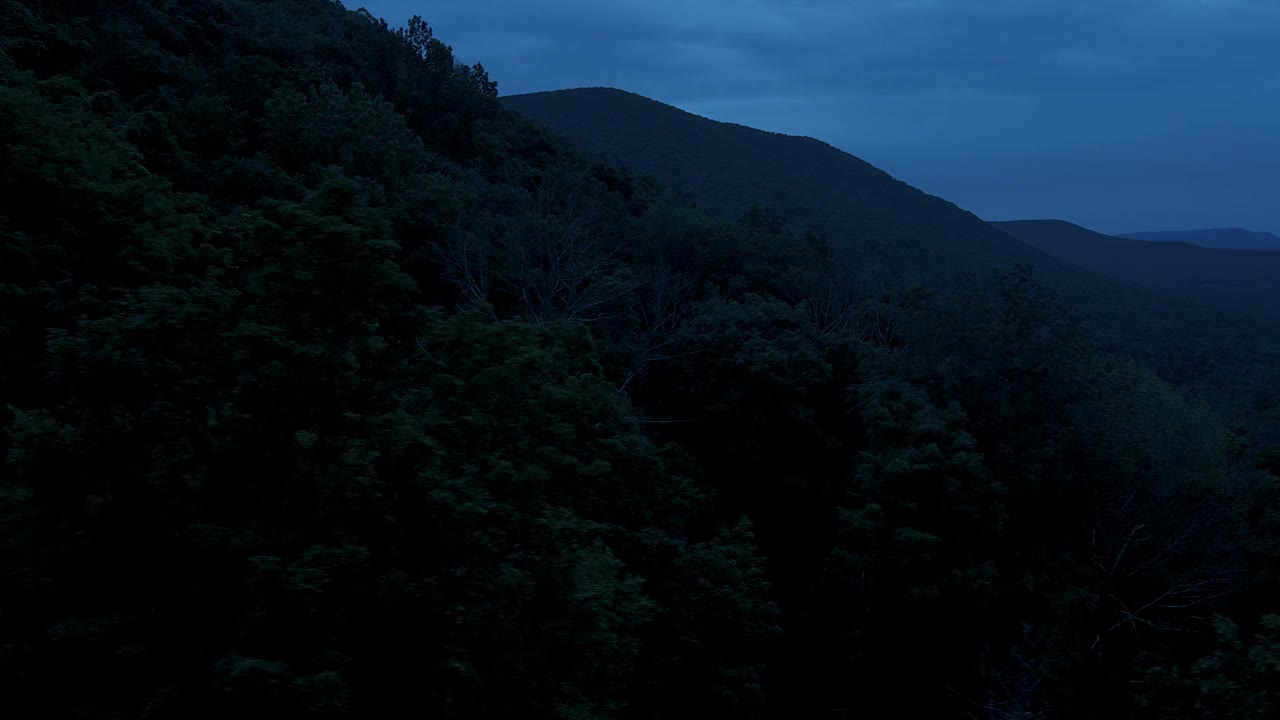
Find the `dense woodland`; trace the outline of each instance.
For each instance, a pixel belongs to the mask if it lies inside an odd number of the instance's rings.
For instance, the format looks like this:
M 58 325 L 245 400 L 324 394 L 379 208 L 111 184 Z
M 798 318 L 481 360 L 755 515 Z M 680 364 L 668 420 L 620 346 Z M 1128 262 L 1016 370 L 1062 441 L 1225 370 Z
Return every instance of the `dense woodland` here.
M 962 279 L 984 283 L 994 267 L 1035 266 L 1037 284 L 1055 293 L 1068 308 L 1080 315 L 1100 348 L 1135 357 L 1166 380 L 1178 384 L 1225 415 L 1246 424 L 1256 438 L 1280 444 L 1280 303 L 1275 294 L 1279 255 L 1212 253 L 1162 244 L 1124 254 L 1124 241 L 1084 231 L 1064 233 L 1067 223 L 989 223 L 941 198 L 928 195 L 854 156 L 816 139 L 784 135 L 708 119 L 635 94 L 609 88 L 581 88 L 503 97 L 503 104 L 569 137 L 581 147 L 674 184 L 696 203 L 731 221 L 760 201 L 791 226 L 823 234 L 839 256 L 854 264 L 863 277 L 947 287 Z
M 1259 250 L 1213 249 L 1182 242 L 1156 242 L 1104 235 L 1064 221 L 1014 221 L 993 223 L 995 227 L 1056 256 L 1097 272 L 1124 279 L 1158 292 L 1193 302 L 1229 307 L 1241 313 L 1274 316 L 1280 315 L 1280 252 Z
M 485 69 L 461 64 L 420 18 L 400 29 L 327 0 L 0 0 L 0 679 L 9 708 L 48 718 L 402 717 L 639 718 L 1265 718 L 1280 712 L 1280 456 L 1138 362 L 1102 348 L 1026 267 L 946 290 L 885 286 L 839 258 L 828 243 L 759 206 L 728 223 L 662 186 L 587 155 L 502 107 Z

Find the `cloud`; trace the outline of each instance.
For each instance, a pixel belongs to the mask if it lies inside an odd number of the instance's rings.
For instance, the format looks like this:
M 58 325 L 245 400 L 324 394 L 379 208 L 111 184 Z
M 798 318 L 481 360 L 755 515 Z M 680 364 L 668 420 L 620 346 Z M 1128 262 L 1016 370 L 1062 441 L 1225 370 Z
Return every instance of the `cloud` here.
M 936 88 L 976 87 L 1014 92 L 1032 88 L 1042 92 L 1141 88 L 1208 77 L 1234 77 L 1251 71 L 1236 60 L 1245 54 L 1268 50 L 1280 19 L 1280 3 L 1251 0 L 1146 0 L 1077 1 L 1049 0 L 854 0 L 701 0 L 697 3 L 669 0 L 622 0 L 606 3 L 589 0 L 493 0 L 483 3 L 457 0 L 433 3 L 430 21 L 465 56 L 481 57 L 501 73 L 506 91 L 523 92 L 555 85 L 602 85 L 624 67 L 628 74 L 645 76 L 668 97 L 689 95 L 687 77 L 718 77 L 727 91 L 750 84 L 764 91 L 801 84 L 815 89 L 889 93 L 926 91 Z M 371 11 L 396 21 L 408 16 L 412 3 L 385 0 L 369 4 Z
M 1007 206 L 999 193 L 1006 184 L 974 177 L 959 182 L 963 169 L 937 163 L 981 165 L 980 158 L 999 158 L 1001 173 L 1022 174 L 1028 187 L 1052 188 L 1060 205 L 1103 217 L 1087 194 L 1115 204 L 1122 185 L 1103 177 L 1069 192 L 1054 182 L 1033 180 L 1051 166 L 1064 176 L 1079 177 L 1109 173 L 1131 186 L 1142 173 L 1185 172 L 1205 199 L 1225 196 L 1215 185 L 1236 173 L 1240 197 L 1253 196 L 1260 185 L 1280 192 L 1280 142 L 1270 138 L 1280 121 L 1280 54 L 1273 49 L 1280 34 L 1280 0 L 698 0 L 483 0 L 435 0 L 426 11 L 404 0 L 366 2 L 369 10 L 397 24 L 419 11 L 465 61 L 483 61 L 504 94 L 583 86 L 617 86 L 720 119 L 825 139 L 945 196 L 960 190 L 975 211 Z M 1254 219 L 1280 231 L 1280 211 L 1259 211 Z M 1153 158 L 1194 158 L 1200 166 L 1158 164 Z M 1182 204 L 1201 202 L 1178 184 Z M 1235 224 L 1206 210 L 1205 222 Z M 1265 158 L 1253 164 L 1238 161 L 1243 154 Z M 1223 215 L 1240 209 L 1222 199 Z

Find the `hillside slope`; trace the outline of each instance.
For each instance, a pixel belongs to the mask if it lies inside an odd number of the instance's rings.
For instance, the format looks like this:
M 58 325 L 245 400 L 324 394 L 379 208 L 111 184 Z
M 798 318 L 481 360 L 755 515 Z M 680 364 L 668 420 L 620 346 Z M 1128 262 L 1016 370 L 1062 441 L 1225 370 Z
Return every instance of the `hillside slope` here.
M 1050 220 L 1030 220 L 992 223 L 997 228 L 1048 253 L 1091 270 L 1141 285 L 1149 289 L 1194 302 L 1219 305 L 1249 313 L 1280 314 L 1280 254 L 1253 250 L 1211 249 L 1183 242 L 1149 242 L 1101 234 L 1064 221 Z
M 1280 505 L 1269 470 L 1280 463 L 1223 427 L 1208 409 L 1124 358 L 1098 353 L 1078 322 L 1021 272 L 939 294 L 860 284 L 824 244 L 758 212 L 732 224 L 584 154 L 501 107 L 484 67 L 461 64 L 421 17 L 398 29 L 329 0 L 123 0 L 113 3 L 0 1 L 0 516 L 0 674 L 8 703 L 48 718 L 210 720 L 232 717 L 637 720 L 964 716 L 980 710 L 968 698 L 1044 716 L 1182 720 L 1269 700 L 1275 674 L 1245 673 L 1270 645 L 1237 641 L 1234 628 L 1275 627 Z
M 993 269 L 1020 263 L 1035 266 L 1038 279 L 1084 316 L 1099 335 L 1120 342 L 1131 352 L 1164 356 L 1168 347 L 1199 347 L 1272 334 L 1251 319 L 1185 302 L 1167 292 L 1157 292 L 1071 264 L 992 227 L 983 220 L 945 200 L 922 192 L 852 155 L 814 139 L 784 135 L 711 120 L 635 94 L 615 89 L 587 88 L 502 97 L 504 105 L 570 138 L 581 147 L 680 187 L 689 198 L 725 217 L 735 217 L 758 201 L 796 227 L 825 234 L 832 245 L 864 273 L 888 275 L 932 285 L 946 285 L 965 275 L 984 280 Z
M 1272 233 L 1252 231 L 1239 228 L 1220 228 L 1177 231 L 1163 231 L 1128 233 L 1117 235 L 1128 239 L 1158 242 L 1175 242 L 1188 243 L 1206 248 L 1248 250 L 1280 251 L 1280 238 Z
M 941 198 L 928 195 L 864 161 L 816 139 L 784 135 L 711 120 L 629 92 L 604 88 L 586 88 L 503 97 L 503 104 L 567 136 L 584 149 L 600 153 L 621 164 L 679 185 L 691 200 L 733 219 L 760 201 L 795 226 L 826 234 L 834 246 L 858 262 L 862 269 L 931 283 L 955 280 L 962 273 L 975 273 L 984 279 L 992 267 L 1048 261 L 1041 254 L 990 229 L 981 219 Z

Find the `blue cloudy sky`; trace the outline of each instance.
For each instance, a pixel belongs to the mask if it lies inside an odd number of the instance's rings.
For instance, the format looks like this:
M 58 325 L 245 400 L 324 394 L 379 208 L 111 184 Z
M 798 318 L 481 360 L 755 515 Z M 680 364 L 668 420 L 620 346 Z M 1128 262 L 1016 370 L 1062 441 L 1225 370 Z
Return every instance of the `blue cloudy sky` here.
M 1105 232 L 1235 226 L 1280 233 L 1280 0 L 422 0 L 368 0 L 363 5 L 395 26 L 420 13 L 464 62 L 483 62 L 504 95 L 589 85 L 627 89 L 712 118 L 776 131 L 817 137 L 989 219 L 1058 217 Z

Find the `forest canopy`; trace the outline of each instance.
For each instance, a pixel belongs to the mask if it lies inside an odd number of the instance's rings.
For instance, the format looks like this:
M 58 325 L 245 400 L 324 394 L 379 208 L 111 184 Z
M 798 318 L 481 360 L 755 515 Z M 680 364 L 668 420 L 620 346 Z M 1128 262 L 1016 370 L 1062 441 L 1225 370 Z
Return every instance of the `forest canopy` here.
M 667 186 L 611 165 L 501 107 L 485 68 L 461 63 L 420 17 L 401 28 L 327 0 L 0 0 L 0 673 L 8 704 L 50 717 L 109 718 L 480 716 L 568 719 L 722 717 L 1259 718 L 1278 712 L 1280 456 L 1135 360 L 1104 350 L 1026 267 L 947 290 L 872 281 L 818 237 L 757 206 L 734 223 L 710 215 Z

